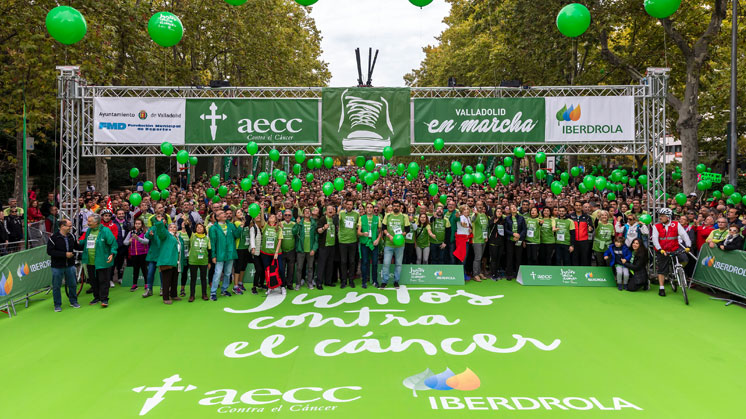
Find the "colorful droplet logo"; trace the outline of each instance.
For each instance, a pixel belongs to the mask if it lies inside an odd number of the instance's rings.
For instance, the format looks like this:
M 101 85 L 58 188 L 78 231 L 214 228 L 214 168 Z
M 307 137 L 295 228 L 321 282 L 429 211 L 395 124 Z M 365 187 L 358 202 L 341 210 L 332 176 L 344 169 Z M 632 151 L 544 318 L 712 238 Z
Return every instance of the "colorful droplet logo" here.
M 428 388 L 436 390 L 452 390 L 452 387 L 448 386 L 446 382 L 447 380 L 455 375 L 449 368 L 445 368 L 447 369 L 440 373 L 426 379 L 424 383 Z
M 467 367 L 461 374 L 455 374 L 448 368 L 438 374 L 434 374 L 429 368 L 422 372 L 406 378 L 403 381 L 403 385 L 408 388 L 413 390 L 413 395 L 417 398 L 417 391 L 438 390 L 443 391 L 454 390 L 469 391 L 477 389 L 481 386 L 481 382 L 478 376 L 471 370 Z
M 715 257 L 710 256 L 703 258 L 702 265 L 704 266 L 711 267 L 714 265 L 715 261 Z
M 564 121 L 568 122 L 572 121 L 574 122 L 579 120 L 581 116 L 581 110 L 580 105 L 575 107 L 571 105 L 569 110 L 565 104 L 556 114 L 556 118 L 559 123 Z
M 31 272 L 27 263 L 24 263 L 20 265 L 19 266 L 17 270 L 17 275 L 20 279 L 21 278 L 29 274 Z
M 9 271 L 7 279 L 4 274 L 0 277 L 0 296 L 5 296 L 9 295 L 12 290 L 13 286 L 13 280 L 12 275 Z
M 469 391 L 474 390 L 480 387 L 481 383 L 479 377 L 473 372 L 468 368 L 463 372 L 453 376 L 446 380 L 446 384 L 450 387 L 457 390 L 465 391 Z

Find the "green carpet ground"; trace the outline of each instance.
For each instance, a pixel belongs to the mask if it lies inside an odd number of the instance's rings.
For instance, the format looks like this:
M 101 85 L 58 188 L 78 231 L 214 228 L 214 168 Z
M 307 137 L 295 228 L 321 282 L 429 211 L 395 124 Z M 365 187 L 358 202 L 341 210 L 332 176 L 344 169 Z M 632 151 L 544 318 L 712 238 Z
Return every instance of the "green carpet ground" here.
M 690 306 L 685 306 L 679 293 L 661 299 L 654 291 L 632 293 L 603 288 L 524 287 L 512 282 L 485 282 L 446 290 L 452 294 L 460 289 L 483 296 L 504 295 L 488 305 L 471 305 L 461 296 L 439 304 L 426 304 L 418 300 L 424 292 L 410 289 L 408 304 L 396 300 L 394 291 L 366 290 L 388 297 L 388 305 L 374 305 L 373 297 L 329 309 L 289 303 L 298 293 L 292 291 L 280 306 L 260 313 L 231 314 L 223 308 L 246 309 L 259 305 L 266 297 L 246 295 L 212 301 L 179 302 L 167 307 L 156 296 L 146 299 L 122 286 L 112 290 L 110 307 L 88 306 L 90 295 L 81 296 L 82 309 L 69 308 L 65 296 L 62 313 L 52 311 L 51 294 L 21 310 L 15 318 L 0 317 L 0 339 L 4 361 L 0 371 L 4 384 L 0 399 L 1 418 L 136 418 L 153 391 L 134 392 L 134 387 L 163 385 L 162 379 L 178 374 L 182 380 L 174 385 L 196 385 L 194 391 L 172 391 L 144 417 L 160 418 L 247 417 L 402 418 L 480 416 L 530 417 L 717 418 L 741 416 L 746 388 L 746 310 L 711 300 L 708 295 L 692 291 Z M 251 330 L 246 326 L 257 317 L 315 312 L 352 321 L 364 305 L 372 309 L 405 310 L 392 313 L 412 321 L 419 316 L 441 314 L 456 325 L 380 325 L 386 313 L 371 313 L 369 326 L 337 327 L 331 324 L 309 328 L 308 321 L 296 327 Z M 438 353 L 428 356 L 417 343 L 402 352 L 341 354 L 333 357 L 315 355 L 313 346 L 325 339 L 339 339 L 342 343 L 328 346 L 335 349 L 364 335 L 386 346 L 393 336 L 424 339 L 434 343 Z M 642 409 L 600 410 L 562 410 L 558 407 L 508 410 L 503 404 L 491 411 L 487 397 L 566 398 L 596 399 L 607 409 L 615 396 Z M 470 368 L 481 380 L 478 390 L 417 390 L 417 397 L 401 383 L 406 378 L 429 369 L 438 374 L 448 366 L 455 374 Z M 531 343 L 512 353 L 494 353 L 478 348 L 468 355 L 445 354 L 439 342 L 451 337 L 464 339 L 452 347 L 462 352 L 476 333 L 496 335 L 495 347 L 510 348 L 517 342 L 513 335 L 533 338 L 548 346 L 555 338 L 561 341 L 554 350 L 540 350 Z M 299 348 L 288 356 L 272 359 L 258 355 L 242 358 L 225 357 L 226 346 L 239 341 L 250 342 L 240 353 L 256 350 L 263 339 L 275 333 L 286 336 L 274 353 Z M 204 394 L 217 389 L 236 389 L 235 405 L 201 405 L 199 400 L 225 392 Z M 313 297 L 329 293 L 335 302 L 349 291 L 363 292 L 359 286 L 355 289 L 328 288 L 323 291 L 300 291 Z M 280 392 L 293 401 L 317 399 L 303 404 L 283 400 L 255 406 L 241 402 L 242 393 L 269 387 L 244 397 L 250 402 L 280 399 Z M 444 409 L 440 397 L 457 407 L 471 397 L 472 407 L 488 410 Z M 323 397 L 323 391 L 344 385 L 361 389 L 342 389 Z M 253 406 L 264 411 L 226 413 L 232 409 L 245 409 Z M 288 396 L 289 390 L 301 387 L 317 388 L 301 390 Z M 341 399 L 360 397 L 350 402 L 337 402 L 333 395 Z

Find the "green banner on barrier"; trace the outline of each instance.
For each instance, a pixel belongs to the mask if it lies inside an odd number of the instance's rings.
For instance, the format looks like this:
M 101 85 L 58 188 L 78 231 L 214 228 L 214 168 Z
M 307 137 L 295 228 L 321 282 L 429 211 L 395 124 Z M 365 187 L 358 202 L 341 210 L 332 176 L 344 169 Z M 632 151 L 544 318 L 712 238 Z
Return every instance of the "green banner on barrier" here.
M 514 142 L 545 142 L 545 102 L 544 98 L 439 98 L 435 99 L 414 99 L 414 135 L 416 143 L 431 143 L 437 138 L 442 138 L 447 143 L 491 143 Z
M 593 287 L 604 286 L 616 286 L 616 280 L 610 267 L 588 267 L 572 266 L 568 267 L 556 266 L 541 266 L 521 265 L 517 278 L 517 282 L 523 285 L 534 286 L 589 286 Z
M 736 250 L 725 252 L 717 248 L 711 248 L 705 245 L 701 248 L 698 261 L 694 273 L 693 280 L 697 282 L 715 287 L 730 293 L 736 295 L 746 298 L 746 252 Z
M 185 144 L 214 144 L 237 143 L 244 144 L 250 141 L 259 143 L 290 144 L 301 143 L 318 144 L 318 100 L 310 99 L 188 99 L 186 103 Z
M 11 254 L 0 258 L 0 305 L 4 305 L 11 300 L 51 285 L 52 279 L 51 262 L 46 252 L 46 246 L 41 246 L 36 248 Z
M 322 121 L 322 148 L 324 154 L 333 156 L 382 154 L 384 147 L 391 146 L 395 155 L 408 155 L 410 151 L 410 88 L 324 88 L 322 92 Z
M 402 269 L 399 284 L 410 285 L 464 285 L 464 273 L 462 265 L 402 265 Z M 389 285 L 393 284 L 393 275 L 395 267 L 392 265 L 389 280 Z M 379 282 L 381 277 L 379 275 Z

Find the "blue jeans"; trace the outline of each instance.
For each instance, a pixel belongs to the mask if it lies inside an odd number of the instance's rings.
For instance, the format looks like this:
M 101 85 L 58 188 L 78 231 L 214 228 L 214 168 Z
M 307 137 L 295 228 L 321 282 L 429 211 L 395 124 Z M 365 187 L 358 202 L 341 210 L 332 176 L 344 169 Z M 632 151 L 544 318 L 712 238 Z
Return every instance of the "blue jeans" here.
M 211 294 L 216 294 L 218 285 L 220 282 L 221 275 L 223 279 L 221 290 L 223 293 L 227 290 L 230 284 L 230 279 L 234 260 L 229 260 L 225 261 L 220 261 L 216 262 L 214 274 L 212 282 L 211 290 Z
M 65 285 L 67 288 L 68 297 L 71 304 L 77 303 L 76 280 L 76 271 L 74 266 L 63 268 L 52 268 L 52 277 L 53 295 L 54 307 L 61 307 L 62 303 L 60 290 L 62 283 L 63 276 L 65 280 Z
M 156 268 L 156 263 L 157 262 L 153 261 L 151 262 L 147 262 L 147 274 L 146 285 L 148 289 L 152 290 L 154 285 L 154 280 Z
M 394 281 L 399 283 L 402 268 L 402 264 L 404 252 L 404 246 L 396 248 L 386 246 L 384 248 L 384 252 L 382 276 L 382 283 L 387 285 L 388 281 L 392 255 L 395 257 L 395 266 Z
M 372 283 L 378 284 L 378 248 L 376 245 L 373 250 L 363 244 L 361 247 L 361 264 L 362 284 L 367 284 L 370 278 Z
M 451 241 L 447 246 L 445 250 L 447 254 L 446 254 L 443 260 L 444 263 L 454 265 L 458 264 L 462 264 L 462 262 L 457 259 L 454 255 L 455 247 L 455 241 Z

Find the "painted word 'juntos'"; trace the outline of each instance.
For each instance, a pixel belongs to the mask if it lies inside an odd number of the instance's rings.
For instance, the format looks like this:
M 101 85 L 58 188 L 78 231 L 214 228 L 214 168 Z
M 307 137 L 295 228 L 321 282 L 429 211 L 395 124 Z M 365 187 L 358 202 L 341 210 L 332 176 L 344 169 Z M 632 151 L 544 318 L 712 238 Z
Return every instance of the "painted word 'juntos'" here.
M 447 293 L 448 288 L 418 287 L 408 287 L 403 285 L 398 289 L 388 289 L 383 292 L 395 292 L 396 301 L 400 304 L 409 304 L 411 300 L 410 292 L 422 292 L 419 297 L 419 301 L 428 304 L 442 304 L 450 302 L 455 297 L 465 297 L 470 305 L 484 306 L 492 304 L 492 300 L 505 297 L 503 295 L 481 296 L 459 289 L 453 294 Z M 337 301 L 333 302 L 334 295 L 323 295 L 309 298 L 307 293 L 298 294 L 292 301 L 292 305 L 312 305 L 317 308 L 333 308 L 345 304 L 355 304 L 365 299 L 373 300 L 377 305 L 385 305 L 389 304 L 389 298 L 382 293 L 366 293 L 348 292 L 345 296 Z M 278 306 L 285 300 L 286 294 L 273 293 L 258 306 L 254 308 L 243 310 L 238 310 L 230 308 L 223 308 L 227 313 L 237 314 L 255 313 L 269 310 Z
M 394 336 L 390 338 L 388 343 L 383 343 L 375 338 L 371 338 L 373 332 L 367 332 L 362 339 L 356 339 L 346 343 L 336 339 L 325 339 L 315 345 L 314 352 L 317 356 L 332 357 L 344 354 L 355 354 L 365 352 L 376 353 L 397 352 L 403 352 L 413 347 L 419 346 L 426 355 L 434 355 L 438 354 L 438 346 L 424 339 L 405 339 L 400 336 Z M 512 335 L 516 342 L 512 347 L 503 348 L 495 346 L 497 339 L 493 334 L 474 334 L 471 342 L 465 345 L 463 339 L 457 338 L 446 338 L 440 342 L 440 349 L 445 353 L 452 355 L 469 355 L 478 348 L 488 352 L 504 354 L 518 352 L 528 343 L 543 351 L 551 351 L 557 348 L 561 342 L 558 338 L 547 345 L 538 340 L 516 334 Z M 292 347 L 287 352 L 277 353 L 274 350 L 284 343 L 285 337 L 279 334 L 268 336 L 261 344 L 258 350 L 242 353 L 241 351 L 249 346 L 249 342 L 235 342 L 228 345 L 223 352 L 225 356 L 231 358 L 244 358 L 259 354 L 268 358 L 281 358 L 291 354 L 297 350 L 298 346 Z M 455 348 L 456 344 L 462 348 Z

